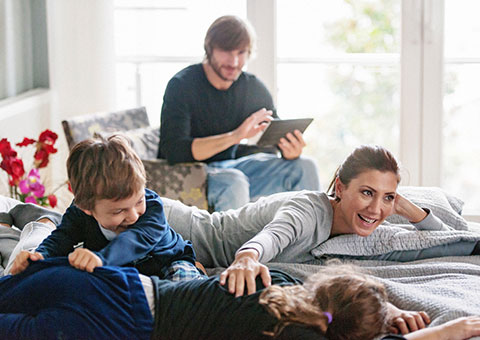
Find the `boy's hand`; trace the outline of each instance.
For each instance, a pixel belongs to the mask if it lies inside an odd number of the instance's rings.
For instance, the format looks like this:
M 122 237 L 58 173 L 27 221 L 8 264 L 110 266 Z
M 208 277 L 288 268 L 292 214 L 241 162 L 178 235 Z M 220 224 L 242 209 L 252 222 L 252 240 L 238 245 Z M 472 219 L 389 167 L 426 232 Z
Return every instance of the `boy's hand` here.
M 87 271 L 88 272 L 92 272 L 97 267 L 101 267 L 103 264 L 102 260 L 95 254 L 91 251 L 87 249 L 83 248 L 78 248 L 71 252 L 68 257 L 70 265 L 78 269 Z
M 29 259 L 33 261 L 41 260 L 45 259 L 41 253 L 35 252 L 31 252 L 24 250 L 22 250 L 16 257 L 13 264 L 11 269 L 10 272 L 12 275 L 18 274 L 22 272 L 29 266 L 29 262 L 28 261 Z

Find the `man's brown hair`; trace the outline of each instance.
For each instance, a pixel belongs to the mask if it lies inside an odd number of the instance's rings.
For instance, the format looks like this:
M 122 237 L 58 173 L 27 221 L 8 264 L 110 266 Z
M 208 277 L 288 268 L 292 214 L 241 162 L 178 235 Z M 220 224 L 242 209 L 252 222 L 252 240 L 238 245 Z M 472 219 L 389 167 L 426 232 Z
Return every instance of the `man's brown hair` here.
M 118 200 L 128 198 L 140 190 L 146 183 L 146 173 L 142 162 L 131 146 L 130 141 L 124 136 L 117 133 L 107 138 L 88 139 L 78 143 L 72 149 L 67 161 L 67 171 L 72 190 L 75 197 L 74 202 L 80 209 L 94 210 L 96 200 L 105 199 Z
M 246 48 L 250 56 L 254 50 L 255 42 L 255 32 L 249 23 L 235 16 L 221 16 L 213 22 L 207 31 L 205 38 L 204 45 L 207 60 L 210 60 L 211 55 L 214 48 L 218 48 L 227 51 L 233 51 L 231 50 Z

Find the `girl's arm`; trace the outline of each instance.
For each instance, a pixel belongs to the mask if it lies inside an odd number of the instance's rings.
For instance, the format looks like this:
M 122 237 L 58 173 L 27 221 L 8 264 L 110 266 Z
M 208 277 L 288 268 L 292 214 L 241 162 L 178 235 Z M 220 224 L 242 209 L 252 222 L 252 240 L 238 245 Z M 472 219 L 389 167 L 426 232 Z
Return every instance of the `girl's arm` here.
M 471 316 L 469 317 L 464 317 L 453 320 L 441 325 L 424 329 L 405 335 L 405 338 L 409 340 L 460 340 L 469 339 L 475 336 L 480 336 L 480 316 Z
M 418 312 L 416 311 L 409 311 L 400 309 L 389 302 L 388 305 L 389 331 L 396 334 L 397 333 L 405 334 L 425 328 L 430 322 L 429 316 L 423 311 Z

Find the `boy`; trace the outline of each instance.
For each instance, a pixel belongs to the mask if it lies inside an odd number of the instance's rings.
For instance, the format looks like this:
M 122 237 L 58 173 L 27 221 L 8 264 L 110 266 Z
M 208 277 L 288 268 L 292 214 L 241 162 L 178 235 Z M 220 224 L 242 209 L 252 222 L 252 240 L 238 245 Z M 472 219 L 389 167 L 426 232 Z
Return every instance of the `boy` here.
M 143 164 L 124 136 L 113 135 L 107 139 L 94 140 L 90 139 L 80 142 L 71 150 L 67 163 L 68 177 L 75 197 L 73 203 L 67 210 L 57 228 L 37 248 L 35 252 L 22 251 L 15 259 L 11 270 L 12 274 L 20 273 L 28 266 L 29 262 L 51 257 L 68 255 L 69 262 L 73 267 L 91 272 L 97 267 L 109 265 L 135 267 L 144 275 L 156 275 L 176 281 L 200 277 L 200 273 L 195 266 L 195 255 L 190 241 L 186 241 L 170 227 L 166 220 L 162 202 L 156 193 L 145 188 L 146 176 Z M 76 246 L 83 242 L 83 247 Z

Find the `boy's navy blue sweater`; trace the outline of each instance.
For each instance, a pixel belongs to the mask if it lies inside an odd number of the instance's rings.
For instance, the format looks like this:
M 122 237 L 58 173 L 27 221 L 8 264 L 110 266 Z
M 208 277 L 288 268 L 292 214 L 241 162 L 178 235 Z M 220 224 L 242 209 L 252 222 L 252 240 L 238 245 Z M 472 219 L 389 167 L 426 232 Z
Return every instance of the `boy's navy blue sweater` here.
M 136 223 L 120 234 L 113 241 L 108 241 L 100 230 L 98 222 L 93 217 L 86 214 L 72 203 L 63 216 L 61 223 L 52 233 L 49 237 L 44 240 L 36 250 L 46 258 L 50 257 L 65 256 L 72 252 L 77 244 L 83 242 L 83 247 L 95 252 L 101 259 L 104 266 L 134 266 L 144 275 L 161 275 L 161 269 L 170 265 L 172 261 L 185 260 L 194 264 L 195 260 L 194 250 L 190 241 L 185 240 L 170 227 L 166 219 L 162 202 L 159 196 L 149 189 L 145 189 L 146 210 Z

